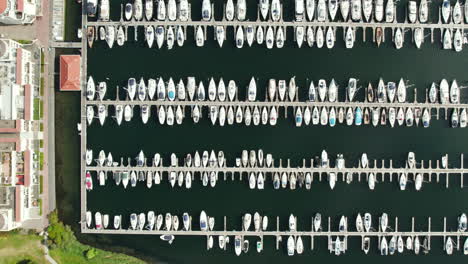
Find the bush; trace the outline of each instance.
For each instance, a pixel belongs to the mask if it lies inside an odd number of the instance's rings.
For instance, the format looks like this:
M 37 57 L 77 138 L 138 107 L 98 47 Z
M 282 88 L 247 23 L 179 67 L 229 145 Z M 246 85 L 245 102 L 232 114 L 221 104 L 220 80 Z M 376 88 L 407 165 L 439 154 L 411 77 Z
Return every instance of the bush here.
M 58 247 L 63 248 L 70 244 L 69 243 L 75 239 L 74 235 L 70 227 L 66 225 L 65 225 L 59 221 L 57 212 L 55 209 L 49 216 L 49 220 L 50 224 L 47 230 L 48 234 L 49 242 L 48 240 L 49 245 L 53 244 Z
M 41 195 L 43 192 L 43 175 L 40 175 L 39 182 L 39 191 Z
M 37 263 L 30 259 L 26 259 L 22 260 L 16 263 L 19 264 L 35 264 Z
M 94 248 L 89 248 L 89 249 L 85 251 L 85 256 L 87 260 L 90 260 L 94 258 L 94 256 L 95 258 L 97 254 L 97 250 Z

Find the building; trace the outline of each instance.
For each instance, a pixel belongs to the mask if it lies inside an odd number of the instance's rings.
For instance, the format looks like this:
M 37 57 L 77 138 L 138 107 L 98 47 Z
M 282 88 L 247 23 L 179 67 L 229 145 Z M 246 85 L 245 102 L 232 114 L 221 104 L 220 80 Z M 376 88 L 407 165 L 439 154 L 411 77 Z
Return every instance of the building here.
M 60 55 L 60 91 L 81 91 L 81 59 L 80 55 Z
M 40 203 L 39 199 L 40 191 L 39 181 L 38 142 L 42 137 L 42 133 L 38 128 L 38 121 L 34 121 L 34 98 L 38 93 L 38 86 L 40 74 L 40 58 L 35 58 L 31 45 L 24 45 L 10 39 L 0 39 L 0 231 L 6 231 L 23 226 L 27 220 L 40 219 Z
M 30 24 L 34 22 L 38 13 L 39 8 L 41 0 L 0 0 L 0 23 L 7 24 Z

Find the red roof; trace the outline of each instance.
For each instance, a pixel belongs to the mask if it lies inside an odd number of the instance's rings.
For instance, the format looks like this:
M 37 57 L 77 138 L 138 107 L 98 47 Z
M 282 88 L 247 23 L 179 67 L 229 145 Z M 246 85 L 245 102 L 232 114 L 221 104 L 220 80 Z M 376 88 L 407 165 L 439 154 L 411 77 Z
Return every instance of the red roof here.
M 21 84 L 22 82 L 22 76 L 21 78 L 22 72 L 22 48 L 17 48 L 16 63 L 16 82 L 17 84 Z
M 21 120 L 17 119 L 19 120 L 15 120 L 15 127 L 13 128 L 0 128 L 0 133 L 15 133 L 20 132 L 21 128 Z M 0 138 L 0 142 L 2 142 L 1 140 Z
M 16 186 L 15 199 L 15 221 L 17 222 L 21 222 L 22 218 L 21 211 L 22 213 L 21 207 L 22 209 L 21 198 L 22 193 L 21 188 L 21 186 Z
M 17 12 L 23 12 L 24 8 L 24 0 L 17 0 Z
M 0 0 L 0 13 L 1 15 L 4 11 L 5 12 L 6 9 L 8 4 L 7 3 L 8 0 Z
M 27 151 L 24 151 L 24 185 L 29 188 L 31 180 L 30 169 L 31 154 L 29 150 L 25 150 Z
M 27 120 L 31 120 L 31 86 L 30 84 L 26 84 L 24 87 L 24 119 Z
M 81 79 L 80 81 L 81 75 L 81 59 L 80 55 L 60 55 L 60 91 L 81 91 Z

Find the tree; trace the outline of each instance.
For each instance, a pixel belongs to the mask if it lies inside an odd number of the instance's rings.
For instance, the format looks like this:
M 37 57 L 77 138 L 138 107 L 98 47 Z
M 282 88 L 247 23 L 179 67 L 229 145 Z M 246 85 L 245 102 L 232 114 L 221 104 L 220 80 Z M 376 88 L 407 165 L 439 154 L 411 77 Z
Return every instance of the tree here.
M 90 260 L 94 258 L 95 256 L 96 258 L 97 252 L 95 248 L 89 248 L 89 249 L 85 251 L 85 256 L 87 260 Z
M 52 242 L 54 244 L 58 247 L 66 247 L 69 243 L 71 241 L 74 239 L 74 235 L 70 227 L 65 225 L 61 222 L 59 221 L 58 216 L 56 211 L 53 211 L 49 216 L 49 220 L 50 224 L 47 230 L 48 234 L 48 240 L 49 238 Z

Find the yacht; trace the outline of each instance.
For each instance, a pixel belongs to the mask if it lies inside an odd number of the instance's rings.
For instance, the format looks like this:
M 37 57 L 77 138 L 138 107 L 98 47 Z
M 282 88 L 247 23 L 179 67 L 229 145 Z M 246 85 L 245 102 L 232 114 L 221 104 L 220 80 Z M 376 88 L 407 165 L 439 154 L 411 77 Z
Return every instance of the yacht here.
M 271 3 L 271 12 L 270 17 L 271 15 L 272 20 L 276 22 L 279 21 L 282 16 L 281 11 L 281 5 L 279 0 L 272 0 Z
M 189 17 L 189 9 L 188 0 L 180 0 L 179 3 L 179 20 L 183 22 L 184 22 L 188 21 Z
M 88 126 L 91 125 L 92 122 L 94 118 L 94 107 L 90 105 L 89 104 L 86 108 L 86 115 Z
M 200 216 L 200 221 L 199 219 L 200 225 L 201 232 L 202 231 L 207 231 L 208 229 L 208 219 L 206 214 L 205 211 L 201 211 Z
M 133 4 L 133 15 L 135 20 L 140 21 L 143 17 L 143 7 L 142 0 L 135 0 Z
M 137 84 L 135 78 L 129 78 L 127 84 L 127 90 L 128 96 L 131 102 L 132 101 L 133 101 L 135 97 L 137 88 Z
M 176 36 L 177 44 L 179 47 L 182 47 L 185 41 L 185 37 L 184 30 L 182 26 L 177 26 L 176 32 Z
M 454 49 L 456 52 L 460 52 L 461 51 L 463 46 L 463 42 L 462 31 L 460 29 L 456 29 L 455 31 L 453 43 Z
M 315 41 L 315 36 L 313 27 L 309 26 L 308 25 L 306 34 L 307 42 L 307 43 L 309 47 L 313 47 L 313 45 Z
M 166 20 L 166 5 L 164 0 L 156 0 L 158 1 L 157 8 L 157 20 L 163 21 Z
M 328 0 L 328 9 L 331 21 L 334 21 L 338 10 L 338 1 L 336 0 Z
M 443 18 L 443 23 L 449 23 L 450 21 L 449 22 L 451 12 L 451 8 L 450 1 L 448 0 L 443 0 L 441 10 L 442 20 Z
M 93 183 L 92 178 L 90 172 L 86 172 L 85 181 L 85 186 L 87 191 L 91 191 L 93 188 Z
M 370 190 L 374 190 L 375 188 L 376 179 L 374 174 L 372 173 L 370 173 L 368 177 L 368 185 Z
M 304 27 L 300 26 L 299 26 L 295 28 L 295 35 L 297 44 L 300 49 L 304 41 L 304 37 L 305 33 L 304 31 Z
M 284 44 L 284 40 L 285 40 L 283 29 L 282 27 L 278 27 L 276 34 L 276 47 L 279 48 L 283 48 Z
M 395 5 L 393 0 L 388 0 L 386 4 L 385 11 L 385 22 L 390 23 L 392 23 L 394 21 L 395 17 Z
M 124 11 L 125 15 L 124 13 L 125 20 L 131 20 L 131 19 L 133 15 L 133 7 L 131 3 L 127 3 L 125 6 Z
M 278 97 L 280 101 L 284 101 L 285 100 L 286 92 L 286 81 L 284 80 L 279 80 L 278 85 Z
M 149 211 L 147 215 L 147 224 L 145 228 L 145 229 L 149 230 L 153 230 L 155 225 L 155 217 L 156 219 L 154 211 Z
M 361 216 L 359 212 L 356 219 L 356 228 L 357 232 L 364 232 L 364 228 L 362 216 Z
M 463 232 L 465 232 L 467 229 L 467 217 L 465 213 L 462 213 L 458 218 L 458 231 Z
M 380 224 L 381 230 L 382 232 L 386 232 L 386 230 L 388 226 L 388 215 L 385 213 L 384 212 L 380 218 Z
M 324 33 L 322 27 L 318 27 L 316 33 L 316 44 L 318 48 L 322 48 L 324 44 L 325 38 Z
M 422 120 L 423 127 L 425 128 L 429 127 L 431 116 L 428 109 L 426 107 L 423 111 Z
M 453 23 L 458 24 L 460 24 L 461 23 L 463 19 L 462 16 L 461 7 L 459 2 L 458 0 L 455 2 L 455 6 L 454 4 L 452 12 L 452 17 Z
M 216 29 L 216 39 L 218 43 L 219 47 L 222 47 L 225 39 L 225 28 L 222 26 L 217 26 Z
M 267 30 L 265 39 L 266 45 L 266 46 L 268 49 L 272 49 L 274 44 L 274 34 L 273 29 L 270 25 Z
M 361 14 L 363 9 L 362 9 L 361 5 L 361 1 L 359 0 L 351 0 L 351 19 L 356 22 L 361 20 Z
M 384 255 L 388 255 L 388 246 L 387 241 L 385 236 L 384 235 L 381 239 L 380 244 L 380 249 L 381 255 L 386 256 Z
M 148 19 L 148 21 L 152 20 L 153 14 L 153 0 L 145 0 L 145 17 L 147 21 Z
M 135 230 L 137 229 L 137 225 L 138 219 L 136 214 L 134 213 L 133 212 L 130 216 L 130 225 L 131 229 Z
M 268 16 L 268 12 L 270 7 L 269 6 L 269 0 L 259 0 L 259 2 L 260 14 L 263 20 L 266 20 Z M 233 0 L 228 0 L 231 1 Z
M 452 36 L 451 29 L 447 29 L 444 31 L 443 40 L 443 49 L 451 49 L 452 47 Z
M 353 48 L 355 39 L 354 32 L 354 30 L 350 27 L 349 26 L 346 30 L 345 39 L 345 45 L 347 49 L 349 49 Z
M 144 226 L 145 226 L 146 218 L 145 214 L 144 213 L 140 213 L 138 217 L 138 224 L 137 229 L 142 230 L 143 230 Z
M 252 218 L 252 215 L 248 213 L 246 213 L 243 217 L 243 231 L 248 231 L 250 227 Z
M 423 29 L 421 28 L 415 28 L 414 31 L 414 41 L 417 48 L 420 49 L 421 45 L 422 44 L 424 40 Z
M 101 0 L 100 6 L 99 9 L 99 20 L 106 21 L 110 20 L 109 19 L 109 0 Z M 90 2 L 89 0 L 88 3 Z
M 236 42 L 236 47 L 238 48 L 242 48 L 244 43 L 244 37 L 245 39 L 244 35 L 243 26 L 242 28 L 241 26 L 237 28 L 236 39 L 235 44 Z
M 334 32 L 332 27 L 328 27 L 326 34 L 326 45 L 328 49 L 334 48 L 335 38 Z
M 121 223 L 121 217 L 120 215 L 116 215 L 115 217 L 114 215 L 114 220 L 113 225 L 114 223 L 114 229 L 120 229 Z
M 167 30 L 166 38 L 167 44 L 168 51 L 169 50 L 171 50 L 174 46 L 174 44 L 176 39 L 174 31 L 174 27 L 173 26 L 169 26 Z
M 416 1 L 409 1 L 408 4 L 408 18 L 410 23 L 415 23 L 417 19 L 417 8 Z
M 202 26 L 197 26 L 196 31 L 196 35 L 195 40 L 196 38 L 196 45 L 197 47 L 201 47 L 205 45 L 204 44 L 205 39 L 203 30 Z
M 350 78 L 348 82 L 347 91 L 348 98 L 350 102 L 352 102 L 354 98 L 357 88 L 357 80 L 354 78 Z
M 347 230 L 347 218 L 344 216 L 343 215 L 340 219 L 339 226 L 339 231 L 342 232 L 346 232 Z
M 88 0 L 86 4 L 86 9 L 87 15 L 91 17 L 95 17 L 97 12 L 97 0 Z
M 452 237 L 448 237 L 446 241 L 445 242 L 445 250 L 447 254 L 448 255 L 452 255 L 453 251 L 454 243 L 451 238 Z
M 313 21 L 315 12 L 315 0 L 304 0 L 306 1 L 305 5 L 307 18 L 309 21 Z
M 123 45 L 125 41 L 125 34 L 122 26 L 118 26 L 117 31 L 117 37 L 116 41 L 118 45 L 119 46 L 123 46 Z
M 460 113 L 459 120 L 459 125 L 461 128 L 465 128 L 467 125 L 467 112 L 465 108 L 463 108 Z
M 304 247 L 303 242 L 301 236 L 298 236 L 295 243 L 296 245 L 296 251 L 298 254 L 302 254 L 304 250 Z
M 175 21 L 177 18 L 177 8 L 176 1 L 174 0 L 168 0 L 167 11 L 167 16 L 170 22 L 171 21 Z
M 161 49 L 164 42 L 165 34 L 165 30 L 163 26 L 156 26 L 155 33 L 156 39 L 156 43 L 158 48 Z
M 382 22 L 384 14 L 384 0 L 376 0 L 375 3 L 375 20 L 378 22 Z
M 105 105 L 98 105 L 98 116 L 101 126 L 103 126 L 106 118 L 107 116 L 107 110 Z
M 443 104 L 448 104 L 449 102 L 449 85 L 446 79 L 442 79 L 439 86 L 440 94 L 440 103 Z
M 328 178 L 330 189 L 333 190 L 336 184 L 336 182 L 337 178 L 335 173 L 332 172 L 328 174 Z
M 422 175 L 418 173 L 415 178 L 415 189 L 416 191 L 420 191 L 422 187 L 423 179 Z
M 366 232 L 370 232 L 371 231 L 372 223 L 372 219 L 370 214 L 369 213 L 365 213 L 364 216 L 364 229 Z
M 362 4 L 364 19 L 365 17 L 365 21 L 369 22 L 372 14 L 372 0 L 363 0 Z
M 88 79 L 86 93 L 87 100 L 91 101 L 94 100 L 95 94 L 96 93 L 95 84 L 93 78 L 90 76 Z
M 258 26 L 256 33 L 256 34 L 255 38 L 257 42 L 259 45 L 263 44 L 265 35 L 264 32 L 263 28 L 262 26 Z
M 319 232 L 321 229 L 321 215 L 320 213 L 316 213 L 313 220 L 314 231 L 317 232 Z
M 212 9 L 210 0 L 203 0 L 202 5 L 202 20 L 206 21 L 210 21 L 212 18 Z
M 456 80 L 453 80 L 450 87 L 450 103 L 455 104 L 461 103 L 460 102 L 460 90 L 459 88 Z
M 146 94 L 147 90 L 146 85 L 143 78 L 141 78 L 137 88 L 138 92 L 138 99 L 141 101 L 145 101 L 146 99 Z
M 347 21 L 349 16 L 350 8 L 350 4 L 351 0 L 342 0 L 340 1 L 339 2 L 339 6 L 342 18 L 343 18 L 343 21 Z
M 428 1 L 426 0 L 421 0 L 419 6 L 419 22 L 422 23 L 426 23 L 428 20 Z
M 394 39 L 394 41 L 396 49 L 398 49 L 402 48 L 403 44 L 403 37 L 402 30 L 399 28 L 397 28 L 395 32 Z

